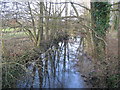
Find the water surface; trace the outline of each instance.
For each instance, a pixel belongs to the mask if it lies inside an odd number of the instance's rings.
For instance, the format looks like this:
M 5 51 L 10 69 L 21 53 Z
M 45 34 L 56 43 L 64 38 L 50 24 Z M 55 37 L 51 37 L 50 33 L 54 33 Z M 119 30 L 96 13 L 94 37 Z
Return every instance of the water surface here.
M 77 50 L 79 46 L 80 40 L 80 39 L 78 36 L 75 40 L 73 39 L 67 40 L 63 42 L 61 42 L 56 46 L 52 46 L 51 49 L 47 55 L 45 53 L 40 56 L 42 60 L 42 62 L 41 67 L 38 68 L 36 64 L 38 63 L 35 60 L 28 68 L 29 70 L 24 77 L 21 77 L 21 80 L 17 82 L 17 87 L 22 88 L 41 88 L 39 87 L 46 88 L 86 88 L 84 81 L 79 72 L 78 73 L 75 67 L 74 67 L 78 59 L 77 58 L 78 53 Z M 39 69 L 40 68 L 42 69 Z

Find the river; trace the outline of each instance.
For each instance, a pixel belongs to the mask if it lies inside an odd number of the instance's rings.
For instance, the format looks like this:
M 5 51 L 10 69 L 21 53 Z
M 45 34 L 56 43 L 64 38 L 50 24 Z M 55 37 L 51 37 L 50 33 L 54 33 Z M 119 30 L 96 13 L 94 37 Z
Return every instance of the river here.
M 17 82 L 17 87 L 20 88 L 53 88 L 85 88 L 87 87 L 82 77 L 81 76 L 80 72 L 77 72 L 77 67 L 76 69 L 75 65 L 77 62 L 78 61 L 77 56 L 79 52 L 77 52 L 77 50 L 79 46 L 80 41 L 80 37 L 75 38 L 77 39 L 70 38 L 72 39 L 67 40 L 64 42 L 58 42 L 60 43 L 56 46 L 52 46 L 51 49 L 51 51 L 46 55 L 47 54 L 42 54 L 41 56 L 42 60 L 42 64 L 41 71 L 39 71 L 37 66 L 36 65 L 36 61 L 32 62 L 33 63 L 29 65 L 28 68 L 29 71 L 25 74 L 25 76 L 20 78 L 20 81 Z

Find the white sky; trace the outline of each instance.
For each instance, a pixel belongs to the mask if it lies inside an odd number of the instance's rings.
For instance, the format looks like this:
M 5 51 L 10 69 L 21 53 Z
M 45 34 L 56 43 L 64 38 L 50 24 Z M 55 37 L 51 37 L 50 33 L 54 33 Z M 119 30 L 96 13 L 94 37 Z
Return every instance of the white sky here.
M 51 2 L 65 2 L 65 1 L 72 1 L 72 2 L 87 2 L 91 0 L 38 0 L 38 1 L 48 1 L 49 2 L 51 1 Z M 0 0 L 0 1 L 33 1 L 33 0 Z M 35 1 L 35 0 L 34 1 Z
M 39 1 L 48 1 L 49 2 L 51 1 L 51 2 L 56 2 L 57 1 L 57 2 L 60 2 L 61 1 L 61 2 L 65 2 L 65 1 L 72 1 L 72 2 L 90 2 L 90 1 L 93 1 L 94 2 L 94 1 L 100 1 L 100 2 L 109 1 L 110 3 L 111 1 L 117 2 L 120 1 L 120 0 L 39 0 Z M 33 0 L 0 0 L 0 1 L 22 1 L 23 3 L 24 1 L 33 1 Z M 35 1 L 35 0 L 34 0 Z

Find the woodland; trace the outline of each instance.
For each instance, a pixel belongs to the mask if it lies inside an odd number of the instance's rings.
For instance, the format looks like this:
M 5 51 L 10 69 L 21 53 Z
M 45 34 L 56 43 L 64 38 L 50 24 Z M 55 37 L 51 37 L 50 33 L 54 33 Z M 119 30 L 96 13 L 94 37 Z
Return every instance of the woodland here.
M 120 64 L 119 66 L 120 55 L 120 1 L 116 0 L 116 2 L 113 0 L 105 0 L 103 3 L 99 0 L 73 1 L 75 0 L 54 0 L 56 1 L 47 0 L 39 1 L 41 0 L 15 1 L 10 0 L 6 1 L 2 0 L 0 2 L 0 60 L 1 78 L 0 83 L 2 83 L 2 88 L 63 88 L 120 88 Z

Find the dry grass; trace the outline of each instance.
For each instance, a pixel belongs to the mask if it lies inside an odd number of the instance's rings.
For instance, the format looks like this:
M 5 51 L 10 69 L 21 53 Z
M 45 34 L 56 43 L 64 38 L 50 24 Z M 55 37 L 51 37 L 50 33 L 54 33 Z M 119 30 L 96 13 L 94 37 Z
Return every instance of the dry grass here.
M 33 44 L 27 36 L 23 35 L 24 36 L 17 37 L 17 36 L 6 38 L 4 38 L 4 40 L 5 46 L 4 44 L 6 51 L 7 49 L 7 55 L 9 55 L 9 57 L 13 58 L 14 57 L 23 55 L 26 51 L 31 50 L 33 48 Z

